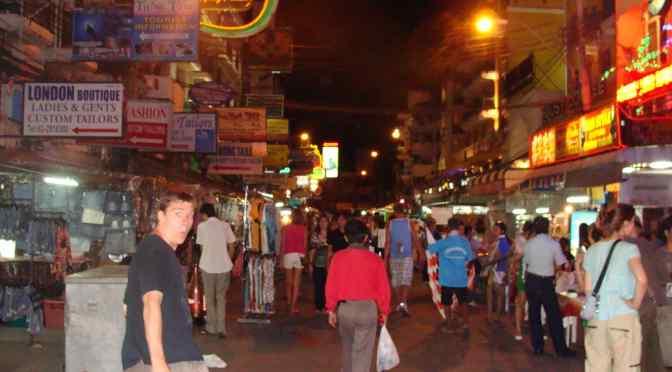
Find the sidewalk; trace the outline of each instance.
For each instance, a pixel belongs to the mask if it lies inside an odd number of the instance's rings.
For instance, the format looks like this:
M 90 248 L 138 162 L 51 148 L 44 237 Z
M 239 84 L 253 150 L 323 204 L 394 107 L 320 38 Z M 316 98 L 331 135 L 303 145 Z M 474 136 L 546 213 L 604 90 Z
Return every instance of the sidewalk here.
M 525 372 L 552 371 L 583 371 L 583 355 L 581 350 L 575 359 L 560 359 L 553 356 L 550 341 L 546 345 L 547 356 L 536 357 L 531 354 L 528 339 L 518 343 L 513 339 L 510 321 L 501 326 L 490 326 L 485 321 L 485 311 L 484 307 L 472 308 L 471 330 L 462 334 L 442 334 L 439 329 L 441 319 L 431 302 L 428 288 L 424 282 L 416 279 L 410 302 L 411 318 L 402 318 L 397 314 L 392 314 L 388 323 L 388 327 L 400 353 L 401 365 L 393 371 L 399 372 L 484 371 L 490 372 L 507 371 Z M 270 325 L 241 324 L 237 322 L 241 310 L 240 281 L 234 281 L 229 296 L 227 324 L 229 335 L 225 340 L 193 333 L 204 354 L 217 354 L 230 366 L 225 369 L 210 370 L 214 372 L 227 371 L 298 371 L 330 372 L 340 370 L 340 344 L 337 332 L 329 327 L 325 314 L 314 314 L 312 303 L 312 283 L 306 275 L 302 292 L 301 315 L 291 317 L 282 305 Z M 38 339 L 44 344 L 44 349 L 34 349 L 27 346 L 27 335 L 23 330 L 1 327 L 0 332 L 0 372 L 60 372 L 64 361 L 64 339 L 62 331 L 49 330 Z M 278 295 L 285 288 L 278 284 Z

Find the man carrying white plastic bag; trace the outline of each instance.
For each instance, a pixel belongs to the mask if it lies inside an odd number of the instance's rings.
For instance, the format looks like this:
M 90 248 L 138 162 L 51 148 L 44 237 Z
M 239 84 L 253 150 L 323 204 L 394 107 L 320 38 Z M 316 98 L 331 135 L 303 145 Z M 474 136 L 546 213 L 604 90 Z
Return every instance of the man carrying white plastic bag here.
M 346 226 L 346 235 L 350 244 L 349 248 L 337 252 L 332 259 L 326 287 L 326 306 L 329 316 L 329 324 L 333 327 L 337 327 L 341 338 L 343 372 L 369 372 L 371 367 L 378 323 L 384 325 L 390 310 L 390 287 L 385 266 L 381 258 L 368 250 L 368 228 L 361 221 L 351 220 Z
M 381 331 L 378 344 L 377 361 L 377 371 L 380 372 L 389 370 L 399 365 L 400 361 L 399 354 L 385 325 L 382 325 Z

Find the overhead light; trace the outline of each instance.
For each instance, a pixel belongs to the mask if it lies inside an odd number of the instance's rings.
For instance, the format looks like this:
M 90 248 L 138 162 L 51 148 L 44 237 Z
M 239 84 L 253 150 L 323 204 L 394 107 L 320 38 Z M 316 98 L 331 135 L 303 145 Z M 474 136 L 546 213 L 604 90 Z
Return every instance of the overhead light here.
M 585 195 L 574 195 L 576 196 L 571 196 L 567 197 L 566 202 L 572 204 L 582 204 L 589 203 L 590 199 L 590 197 Z
M 403 198 L 402 197 L 399 201 L 400 204 L 405 204 L 405 199 Z
M 635 172 L 637 170 L 633 167 L 631 166 L 627 166 L 623 168 L 622 171 L 623 174 L 631 174 Z
M 538 207 L 540 208 L 536 208 L 535 212 L 538 214 L 548 214 L 550 212 L 550 208 L 546 207 Z
M 67 177 L 64 178 L 60 177 L 45 177 L 44 176 L 43 181 L 48 184 L 64 186 L 73 187 L 77 187 L 80 185 L 79 184 L 75 179 Z
M 517 215 L 523 215 L 527 213 L 527 210 L 522 208 L 512 209 L 512 214 Z
M 564 209 L 564 211 L 566 214 L 570 214 L 574 212 L 574 207 L 571 205 L 566 205 Z
M 495 71 L 485 71 L 481 72 L 481 78 L 487 80 L 498 80 L 499 78 L 499 74 Z
M 361 212 L 361 216 L 366 216 L 367 215 L 367 211 L 366 210 L 362 210 Z
M 285 206 L 284 202 L 276 202 L 275 205 L 276 208 L 283 208 Z
M 672 168 L 672 161 L 654 161 L 649 164 L 649 167 L 656 170 L 659 170 Z

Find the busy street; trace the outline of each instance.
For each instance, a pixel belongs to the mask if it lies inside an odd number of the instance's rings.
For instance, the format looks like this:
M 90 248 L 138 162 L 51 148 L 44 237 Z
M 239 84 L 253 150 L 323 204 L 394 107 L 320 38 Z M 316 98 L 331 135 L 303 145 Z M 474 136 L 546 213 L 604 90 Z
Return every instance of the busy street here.
M 467 332 L 451 335 L 440 332 L 441 318 L 429 299 L 429 288 L 417 275 L 410 301 L 413 312 L 411 318 L 403 318 L 399 315 L 392 315 L 388 325 L 402 357 L 402 363 L 394 370 L 411 372 L 420 371 L 434 372 L 451 371 L 583 371 L 583 358 L 559 359 L 550 355 L 542 357 L 533 356 L 527 343 L 515 341 L 513 324 L 509 319 L 496 326 L 486 324 L 484 306 L 478 306 L 470 309 L 473 313 L 473 328 Z M 231 325 L 228 338 L 223 341 L 195 333 L 194 338 L 205 354 L 215 353 L 228 363 L 227 369 L 211 369 L 211 371 L 325 371 L 336 370 L 340 360 L 338 333 L 327 324 L 326 314 L 315 313 L 311 295 L 301 297 L 301 314 L 293 316 L 281 311 L 269 325 L 237 324 L 237 320 L 241 314 L 239 283 L 234 283 L 229 293 L 231 311 L 227 318 Z M 27 336 L 22 330 L 3 331 L 0 337 L 0 356 L 8 371 L 19 372 L 57 372 L 64 361 L 64 331 L 50 330 L 39 339 L 45 348 L 26 348 Z M 312 293 L 311 282 L 307 276 L 303 279 L 307 293 Z
M 122 372 L 309 371 L 323 372 L 454 371 L 672 372 L 672 0 L 85 0 L 0 0 L 0 372 Z

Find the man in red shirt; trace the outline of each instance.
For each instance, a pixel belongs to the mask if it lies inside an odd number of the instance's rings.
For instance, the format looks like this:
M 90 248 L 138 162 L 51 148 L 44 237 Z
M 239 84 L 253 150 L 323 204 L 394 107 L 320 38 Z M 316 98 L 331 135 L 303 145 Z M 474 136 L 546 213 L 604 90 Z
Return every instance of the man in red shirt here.
M 370 252 L 368 245 L 368 230 L 365 224 L 356 220 L 352 220 L 347 223 L 345 230 L 350 246 L 346 249 L 338 252 L 333 256 L 327 281 L 326 290 L 326 306 L 329 316 L 329 322 L 332 327 L 338 326 L 342 344 L 343 372 L 365 372 L 370 370 L 376 336 L 378 322 L 385 323 L 390 310 L 390 287 L 385 266 L 382 260 L 375 254 Z

